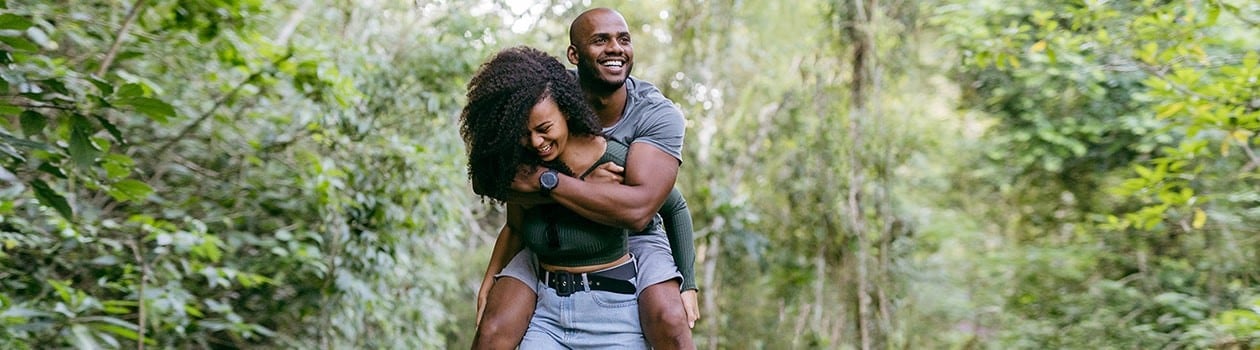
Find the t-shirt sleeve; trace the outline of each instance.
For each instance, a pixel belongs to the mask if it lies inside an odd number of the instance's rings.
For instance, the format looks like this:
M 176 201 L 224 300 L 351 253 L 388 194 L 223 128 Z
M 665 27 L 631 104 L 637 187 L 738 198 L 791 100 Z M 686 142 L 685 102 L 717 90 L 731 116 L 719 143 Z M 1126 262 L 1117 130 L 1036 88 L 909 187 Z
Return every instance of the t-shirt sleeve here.
M 682 150 L 685 131 L 685 121 L 680 110 L 674 105 L 667 101 L 662 101 L 651 106 L 644 111 L 643 125 L 638 129 L 640 134 L 633 138 L 633 143 L 644 142 L 654 146 L 682 162 Z

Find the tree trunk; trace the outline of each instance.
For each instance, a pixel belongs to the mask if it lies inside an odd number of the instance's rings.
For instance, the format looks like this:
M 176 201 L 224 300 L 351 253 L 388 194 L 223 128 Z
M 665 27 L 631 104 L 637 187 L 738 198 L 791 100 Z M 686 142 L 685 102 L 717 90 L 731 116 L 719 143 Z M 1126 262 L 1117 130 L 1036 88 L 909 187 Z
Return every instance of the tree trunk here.
M 846 203 L 847 226 L 855 237 L 858 248 L 856 256 L 858 330 L 861 349 L 869 350 L 878 346 L 877 338 L 881 336 L 872 307 L 871 297 L 876 286 L 872 285 L 872 279 L 868 263 L 871 259 L 870 244 L 866 230 L 863 190 L 865 186 L 865 164 L 862 153 L 864 149 L 863 124 L 864 120 L 869 117 L 870 93 L 875 70 L 873 57 L 875 53 L 873 34 L 873 14 L 877 7 L 876 0 L 852 0 L 850 11 L 852 18 L 844 28 L 852 47 L 852 81 L 850 85 L 851 103 L 847 129 L 849 144 L 847 155 L 849 166 L 847 179 L 849 188 Z

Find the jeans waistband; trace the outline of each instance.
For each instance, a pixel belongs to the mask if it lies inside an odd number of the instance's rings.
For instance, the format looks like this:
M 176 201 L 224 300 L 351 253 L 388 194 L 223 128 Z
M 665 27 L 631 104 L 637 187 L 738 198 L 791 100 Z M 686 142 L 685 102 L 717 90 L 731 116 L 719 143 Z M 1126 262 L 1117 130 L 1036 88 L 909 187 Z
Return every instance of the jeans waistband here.
M 547 286 L 555 290 L 558 296 L 566 297 L 580 291 L 603 291 L 624 294 L 634 294 L 636 290 L 634 279 L 637 275 L 637 268 L 634 258 L 621 265 L 600 271 L 584 273 L 573 273 L 561 271 L 550 271 L 539 267 L 538 275 Z

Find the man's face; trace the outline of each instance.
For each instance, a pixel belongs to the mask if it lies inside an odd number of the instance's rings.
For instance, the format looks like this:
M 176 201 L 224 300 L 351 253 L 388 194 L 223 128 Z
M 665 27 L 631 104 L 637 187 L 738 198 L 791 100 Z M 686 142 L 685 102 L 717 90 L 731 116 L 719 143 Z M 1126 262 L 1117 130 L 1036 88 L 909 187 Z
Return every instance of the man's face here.
M 632 70 L 633 64 L 633 49 L 627 24 L 619 14 L 611 11 L 589 13 L 576 23 L 571 34 L 571 45 L 568 50 L 568 57 L 571 63 L 577 66 L 580 78 L 586 83 L 598 82 L 610 88 L 618 88 L 622 86 Z

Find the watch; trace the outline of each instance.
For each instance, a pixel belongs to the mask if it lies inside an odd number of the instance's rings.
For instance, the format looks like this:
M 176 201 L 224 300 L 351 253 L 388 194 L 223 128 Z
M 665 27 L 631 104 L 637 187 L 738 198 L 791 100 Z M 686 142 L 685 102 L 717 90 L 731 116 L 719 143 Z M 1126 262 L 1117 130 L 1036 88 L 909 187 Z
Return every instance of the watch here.
M 559 179 L 557 170 L 549 169 L 542 173 L 539 179 L 540 183 L 540 192 L 545 195 L 549 195 L 552 190 L 557 187 Z

